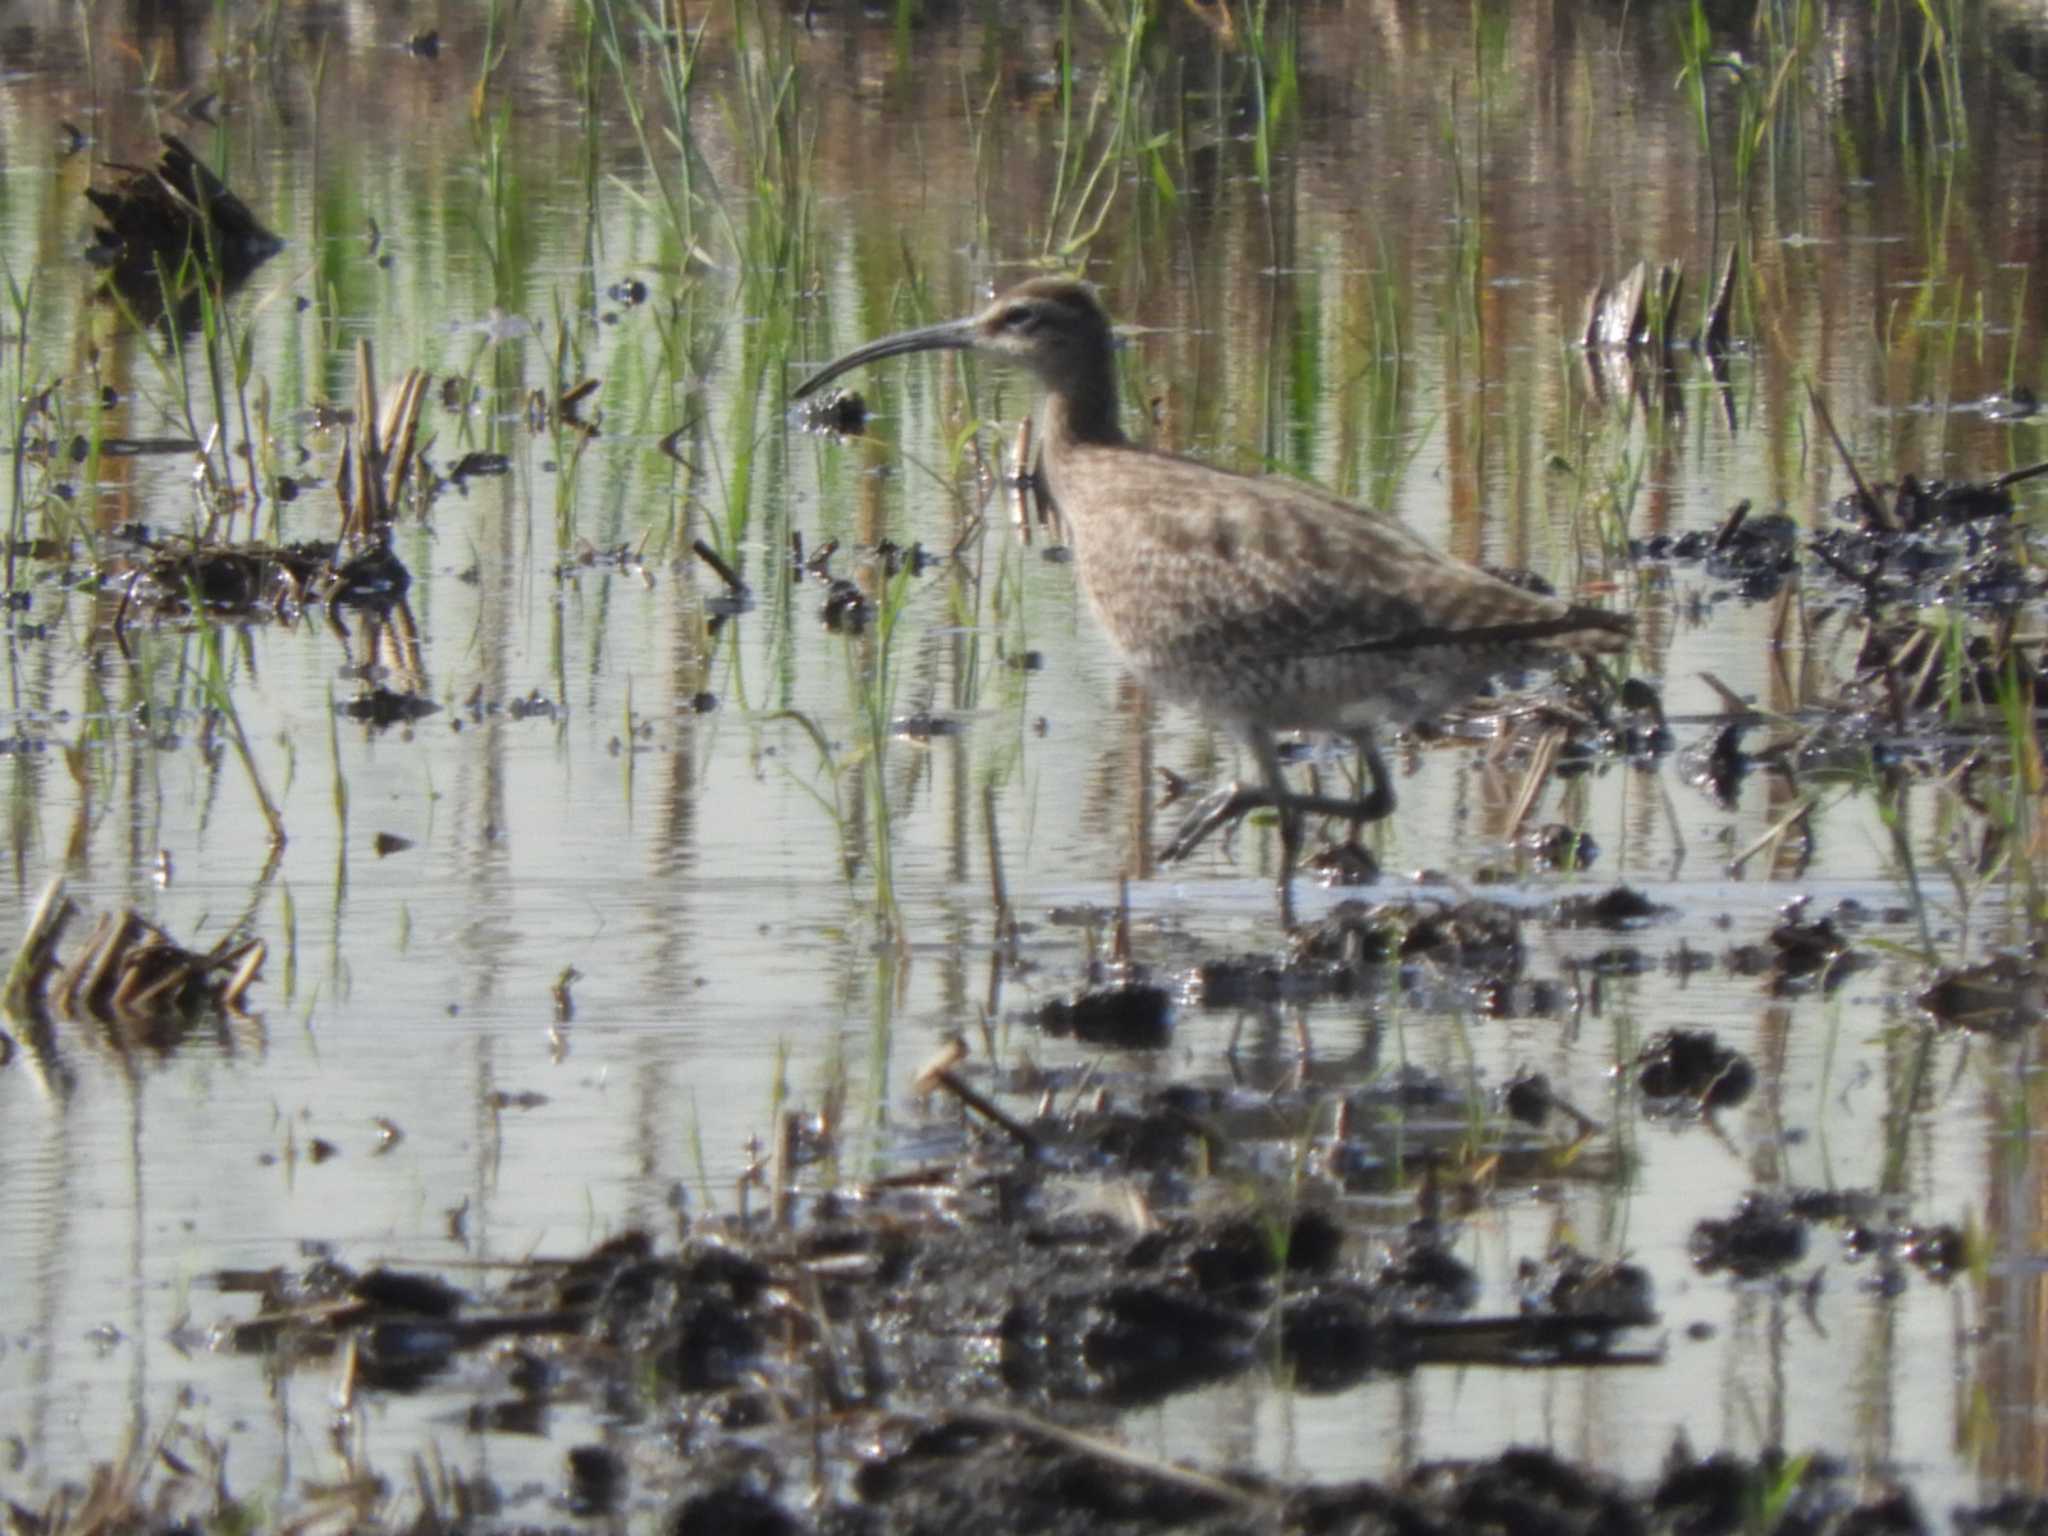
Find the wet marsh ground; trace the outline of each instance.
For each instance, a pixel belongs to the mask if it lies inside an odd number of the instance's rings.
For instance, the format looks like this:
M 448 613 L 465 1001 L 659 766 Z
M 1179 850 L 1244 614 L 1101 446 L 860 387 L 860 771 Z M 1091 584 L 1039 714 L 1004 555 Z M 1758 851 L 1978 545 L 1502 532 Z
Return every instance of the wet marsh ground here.
M 0 931 L 27 934 L 53 880 L 78 907 L 34 989 L 12 992 L 0 1078 L 0 1483 L 14 1504 L 89 1525 L 122 1496 L 268 1520 L 580 1522 L 759 1492 L 785 1517 L 956 1530 L 949 1491 L 1033 1528 L 1007 1447 L 1101 1473 L 1110 1439 L 1142 1461 L 1132 1505 L 1074 1494 L 1077 1521 L 1310 1528 L 1315 1487 L 1374 1479 L 1450 1522 L 1461 1492 L 1417 1469 L 1530 1445 L 1730 1530 L 1910 1495 L 1922 1521 L 2043 1486 L 2039 1136 L 2040 480 L 1970 504 L 1893 488 L 1992 480 L 2047 458 L 2037 245 L 2047 27 L 2027 7 L 1981 4 L 711 7 L 672 15 L 594 0 L 403 15 L 358 7 L 27 6 L 0 36 L 0 360 L 12 475 Z M 785 392 L 827 358 L 1044 270 L 1085 272 L 1123 325 L 1126 419 L 1153 445 L 1331 485 L 1451 550 L 1638 615 L 1626 691 L 1542 678 L 1394 751 L 1402 813 L 1367 833 L 1376 881 L 1302 893 L 1303 934 L 1279 929 L 1269 824 L 1161 870 L 1174 790 L 1238 770 L 1228 734 L 1141 697 L 1093 632 L 1055 529 L 1017 516 L 1009 482 L 1030 382 L 950 355 L 871 369 L 864 435 L 819 431 Z M 196 282 L 168 326 L 100 295 L 87 193 L 157 159 L 171 133 L 283 241 L 232 293 Z M 1584 348 L 1588 296 L 1638 263 L 1684 263 L 1683 333 L 1734 250 L 1730 348 Z M 421 369 L 414 470 L 369 516 L 402 576 L 288 548 L 341 534 L 340 483 L 363 507 L 362 341 L 386 407 Z M 216 967 L 191 985 L 146 931 L 92 925 L 130 912 Z M 263 970 L 232 1002 L 217 995 L 259 941 Z M 957 1034 L 970 1049 L 943 1080 L 919 1072 Z

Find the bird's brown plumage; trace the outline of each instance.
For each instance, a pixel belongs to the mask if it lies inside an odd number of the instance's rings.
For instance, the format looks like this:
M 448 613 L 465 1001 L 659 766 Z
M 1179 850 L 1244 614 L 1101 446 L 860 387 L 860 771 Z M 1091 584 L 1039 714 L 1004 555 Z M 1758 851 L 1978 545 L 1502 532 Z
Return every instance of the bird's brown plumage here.
M 1629 618 L 1526 591 L 1438 551 L 1397 522 L 1305 484 L 1275 477 L 1247 476 L 1132 445 L 1119 428 L 1111 323 L 1087 284 L 1041 277 L 1004 293 L 977 316 L 881 339 L 846 355 L 797 387 L 799 397 L 860 364 L 913 351 L 968 347 L 1029 366 L 1046 390 L 1042 463 L 1050 491 L 1071 531 L 1080 577 L 1097 620 L 1126 661 L 1149 686 L 1239 730 L 1262 762 L 1264 790 L 1233 788 L 1230 804 L 1168 850 L 1184 852 L 1222 815 L 1269 802 L 1283 811 L 1283 907 L 1303 810 L 1333 810 L 1332 804 L 1285 793 L 1271 733 L 1294 728 L 1340 732 L 1358 742 L 1376 781 L 1373 795 L 1344 807 L 1361 816 L 1391 811 L 1393 794 L 1371 739 L 1375 724 L 1409 724 L 1463 700 L 1490 678 L 1564 652 L 1610 652 L 1624 648 L 1633 625 Z

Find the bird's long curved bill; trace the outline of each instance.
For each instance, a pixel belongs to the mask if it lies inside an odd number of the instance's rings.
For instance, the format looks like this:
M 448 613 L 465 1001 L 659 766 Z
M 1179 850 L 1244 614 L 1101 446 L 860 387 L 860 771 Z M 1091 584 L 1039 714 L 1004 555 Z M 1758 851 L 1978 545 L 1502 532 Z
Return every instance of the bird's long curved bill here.
M 883 359 L 920 351 L 970 349 L 975 343 L 974 321 L 957 320 L 895 334 L 872 341 L 835 360 L 797 386 L 791 393 L 792 399 L 801 399 L 853 369 Z

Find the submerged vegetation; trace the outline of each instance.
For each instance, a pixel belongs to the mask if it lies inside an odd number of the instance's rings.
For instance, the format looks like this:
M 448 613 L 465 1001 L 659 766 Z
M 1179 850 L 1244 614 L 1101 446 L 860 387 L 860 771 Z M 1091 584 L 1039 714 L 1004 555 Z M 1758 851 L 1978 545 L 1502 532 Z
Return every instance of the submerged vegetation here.
M 673 1529 L 1045 1527 L 1047 1478 L 1082 1517 L 1129 1528 L 1465 1527 L 1509 1509 L 1564 1529 L 1921 1529 L 1952 1504 L 1989 1530 L 2041 1520 L 2029 1404 L 2040 1351 L 2033 1042 L 2043 1014 L 2042 346 L 2048 311 L 2023 177 L 2040 162 L 2038 21 L 1987 2 L 1372 7 L 1074 0 L 995 7 L 556 0 L 444 16 L 437 31 L 369 11 L 32 5 L 9 42 L 10 170 L 0 205 L 0 389 L 10 461 L 0 768 L 19 944 L 0 1041 L 14 1315 L 0 1382 L 18 1528 L 463 1528 L 663 1511 Z M 791 412 L 786 388 L 854 341 L 957 312 L 1039 270 L 1087 275 L 1130 321 L 1117 378 L 1134 435 L 1233 469 L 1313 478 L 1516 580 L 1633 612 L 1639 641 L 1621 666 L 1528 677 L 1398 743 L 1399 819 L 1327 832 L 1301 925 L 1271 921 L 1277 830 L 1256 817 L 1166 877 L 1155 859 L 1190 796 L 1237 773 L 1227 735 L 1130 688 L 1077 600 L 1071 549 L 1034 475 L 1027 384 L 953 352 L 890 363 L 823 411 Z M 1293 768 L 1333 794 L 1352 766 L 1307 740 Z M 99 925 L 57 953 L 72 901 Z

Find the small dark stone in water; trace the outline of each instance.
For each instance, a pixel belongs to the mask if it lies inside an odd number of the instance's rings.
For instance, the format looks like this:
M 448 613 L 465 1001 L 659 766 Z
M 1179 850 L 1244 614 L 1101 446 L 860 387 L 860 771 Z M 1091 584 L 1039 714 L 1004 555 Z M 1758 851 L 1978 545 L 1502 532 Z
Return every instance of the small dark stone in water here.
M 343 717 L 368 724 L 376 730 L 398 723 L 410 723 L 439 710 L 440 706 L 431 700 L 410 694 L 401 694 L 379 685 L 356 697 L 337 704 L 334 710 Z
M 1570 927 L 1593 926 L 1617 930 L 1632 928 L 1669 913 L 1671 909 L 1657 904 L 1638 891 L 1625 886 L 1616 886 L 1596 897 L 1574 895 L 1562 898 L 1553 909 L 1553 920 L 1561 926 Z
M 844 436 L 856 436 L 864 433 L 870 414 L 864 398 L 856 391 L 838 390 L 825 396 L 805 401 L 798 410 L 805 430 Z
M 624 1466 L 615 1452 L 603 1445 L 588 1444 L 570 1448 L 566 1456 L 568 1476 L 567 1505 L 572 1515 L 583 1518 L 606 1514 L 616 1505 L 624 1477 Z
M 1794 914 L 1772 931 L 1769 939 L 1776 952 L 1771 971 L 1773 992 L 1780 995 L 1801 989 L 1818 971 L 1824 991 L 1831 993 L 1846 977 L 1868 961 L 1852 952 L 1845 937 L 1829 917 L 1807 920 Z
M 1647 1272 L 1636 1264 L 1617 1261 L 1598 1262 L 1565 1243 L 1554 1249 L 1541 1264 L 1526 1258 L 1518 1263 L 1514 1288 L 1523 1313 L 1583 1319 L 1618 1328 L 1647 1326 L 1656 1323 L 1653 1285 Z
M 1511 1117 L 1533 1127 L 1539 1127 L 1545 1122 L 1555 1103 L 1550 1083 L 1546 1075 L 1539 1073 L 1523 1073 L 1509 1081 L 1501 1091 L 1502 1106 Z
M 1945 1282 L 1966 1266 L 1968 1259 L 1968 1246 L 1964 1235 L 1952 1225 L 1943 1224 L 1932 1228 L 1909 1231 L 1905 1252 L 1906 1260 L 1937 1281 Z
M 1516 846 L 1532 854 L 1539 863 L 1552 870 L 1584 869 L 1589 867 L 1598 859 L 1599 847 L 1591 835 L 1560 823 L 1550 823 L 1538 827 L 1526 828 L 1516 839 Z
M 1746 1100 L 1755 1086 L 1755 1069 L 1743 1054 L 1721 1045 L 1711 1032 L 1703 1030 L 1673 1030 L 1660 1033 L 1647 1042 L 1636 1058 L 1638 1087 L 1651 1099 L 1684 1099 L 1701 1108 L 1731 1108 Z
M 1805 1225 L 1791 1213 L 1783 1201 L 1759 1194 L 1745 1196 L 1733 1217 L 1704 1219 L 1695 1225 L 1688 1244 L 1694 1265 L 1703 1275 L 1726 1269 L 1740 1279 L 1755 1279 L 1798 1262 L 1806 1253 L 1807 1237 Z
M 872 605 L 855 583 L 842 577 L 831 581 L 821 615 L 825 627 L 837 633 L 856 635 L 864 632 L 872 615 Z
M 1070 1000 L 1057 998 L 1043 1005 L 1036 1013 L 1037 1025 L 1054 1036 L 1070 1036 L 1084 1043 L 1123 1049 L 1161 1049 L 1170 1042 L 1172 1031 L 1171 997 L 1164 988 L 1147 983 L 1124 983 L 1083 992 Z
M 1619 692 L 1619 702 L 1624 709 L 1648 714 L 1661 724 L 1664 718 L 1660 694 L 1654 685 L 1639 677 L 1629 677 L 1622 682 Z

